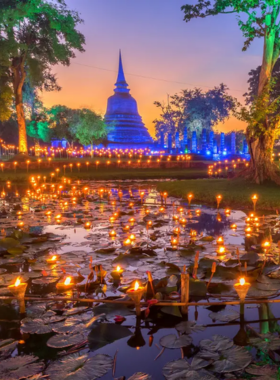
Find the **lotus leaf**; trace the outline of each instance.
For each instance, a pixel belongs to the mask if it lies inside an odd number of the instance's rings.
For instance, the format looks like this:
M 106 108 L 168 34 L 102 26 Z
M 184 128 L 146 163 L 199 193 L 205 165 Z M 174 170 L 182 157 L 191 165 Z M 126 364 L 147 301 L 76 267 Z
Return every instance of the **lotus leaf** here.
M 160 343 L 162 347 L 173 349 L 176 349 L 188 346 L 189 345 L 192 343 L 192 339 L 191 337 L 187 335 L 183 335 L 179 337 L 178 337 L 174 334 L 170 334 L 165 336 L 160 339 Z
M 18 380 L 22 378 L 29 377 L 38 373 L 41 372 L 44 366 L 42 362 L 35 362 L 39 359 L 31 355 L 26 355 L 24 356 L 19 356 L 0 361 L 0 378 L 4 380 Z
M 213 312 L 209 314 L 209 318 L 210 318 L 213 320 L 224 322 L 228 322 L 233 321 L 239 318 L 240 316 L 240 315 L 237 311 L 233 310 L 222 310 L 224 311 L 216 312 L 218 313 Z
M 55 335 L 50 338 L 47 342 L 47 346 L 53 348 L 60 349 L 68 347 L 79 344 L 87 340 L 87 334 L 83 335 L 83 334 L 78 333 L 73 335 L 71 334 L 66 335 L 62 334 Z
M 149 375 L 141 372 L 137 372 L 139 373 L 136 373 L 130 377 L 129 378 L 128 380 L 152 380 L 152 377 Z
M 234 346 L 227 350 L 223 350 L 219 359 L 213 363 L 212 368 L 213 372 L 222 373 L 244 370 L 251 362 L 252 358 L 249 352 L 242 347 L 238 346 Z
M 275 336 L 269 333 L 268 334 L 264 334 L 259 337 L 254 337 L 249 339 L 250 344 L 262 350 L 263 351 L 276 350 L 280 349 L 280 341 L 278 336 Z
M 201 325 L 197 325 L 195 321 L 185 321 L 181 322 L 175 326 L 176 330 L 181 333 L 190 334 L 194 332 L 198 332 L 203 331 L 205 330 L 205 326 Z
M 232 347 L 233 345 L 233 341 L 225 336 L 215 335 L 212 337 L 212 340 L 208 339 L 202 340 L 200 343 L 200 348 L 203 350 L 214 352 L 220 351 L 222 350 L 226 350 Z
M 168 380 L 183 380 L 187 379 L 192 380 L 214 380 L 217 378 L 207 371 L 200 369 L 209 365 L 209 363 L 204 361 L 201 359 L 197 359 L 196 363 L 192 361 L 191 366 L 186 359 L 180 359 L 168 363 L 164 366 L 163 371 L 164 377 Z
M 252 364 L 251 366 L 247 367 L 245 371 L 250 374 L 252 375 L 261 376 L 268 376 L 277 374 L 278 370 L 278 367 L 275 365 L 268 365 L 270 364 L 262 365 L 264 364 L 260 365 Z
M 111 369 L 113 364 L 113 360 L 109 356 L 101 354 L 91 357 L 87 355 L 72 354 L 52 364 L 48 367 L 46 372 L 52 380 L 94 380 L 101 377 L 107 373 Z

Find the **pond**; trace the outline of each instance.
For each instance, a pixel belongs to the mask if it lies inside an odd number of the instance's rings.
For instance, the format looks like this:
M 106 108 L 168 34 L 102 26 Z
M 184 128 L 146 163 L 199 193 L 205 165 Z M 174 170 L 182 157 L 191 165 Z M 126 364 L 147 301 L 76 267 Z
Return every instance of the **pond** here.
M 259 211 L 245 214 L 242 210 L 212 209 L 195 203 L 195 194 L 187 199 L 177 199 L 157 192 L 154 182 L 145 181 L 81 182 L 70 183 L 67 179 L 47 184 L 38 179 L 33 179 L 28 188 L 4 187 L 0 201 L 0 223 L 1 227 L 0 252 L 0 379 L 110 379 L 114 378 L 137 379 L 277 379 L 280 355 L 279 324 L 280 315 L 278 303 L 280 286 L 279 255 L 279 214 L 264 215 Z M 184 267 L 189 274 L 189 305 L 187 309 L 175 305 L 183 298 L 181 293 Z M 143 291 L 141 310 L 136 309 L 127 293 L 136 291 L 136 282 Z M 244 279 L 249 288 L 245 303 L 240 304 L 235 285 Z M 26 287 L 25 301 L 14 298 L 16 280 Z

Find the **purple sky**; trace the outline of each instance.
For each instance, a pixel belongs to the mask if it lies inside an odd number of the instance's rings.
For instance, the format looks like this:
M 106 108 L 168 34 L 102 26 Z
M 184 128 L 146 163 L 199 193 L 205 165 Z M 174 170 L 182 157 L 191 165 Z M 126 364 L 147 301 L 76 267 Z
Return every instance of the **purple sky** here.
M 179 9 L 187 1 L 179 0 L 65 0 L 70 8 L 78 11 L 85 22 L 79 27 L 86 38 L 86 52 L 78 55 L 69 67 L 58 67 L 54 68 L 63 91 L 44 94 L 45 105 L 64 104 L 70 107 L 89 107 L 98 112 L 105 113 L 108 96 L 112 95 L 117 73 L 118 59 L 118 49 L 122 48 L 124 70 L 132 95 L 137 100 L 139 112 L 152 135 L 154 134 L 153 120 L 158 116 L 158 111 L 153 104 L 154 100 L 165 101 L 168 94 L 172 95 L 184 88 L 200 87 L 205 90 L 222 82 L 228 85 L 231 94 L 242 101 L 242 95 L 247 89 L 248 71 L 261 63 L 262 41 L 254 42 L 247 52 L 242 52 L 243 38 L 237 24 L 236 15 L 222 15 L 204 19 L 194 20 L 187 24 L 183 20 L 183 12 Z M 218 127 L 225 131 L 245 127 L 242 123 L 232 118 Z M 138 76 L 151 77 L 144 78 Z

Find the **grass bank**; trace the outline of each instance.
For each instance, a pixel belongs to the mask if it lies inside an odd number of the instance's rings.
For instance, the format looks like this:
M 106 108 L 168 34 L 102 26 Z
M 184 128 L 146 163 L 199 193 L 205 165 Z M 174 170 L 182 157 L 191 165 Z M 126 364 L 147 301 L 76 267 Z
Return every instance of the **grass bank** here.
M 272 184 L 270 185 L 262 185 L 262 186 L 247 182 L 241 179 L 200 179 L 196 180 L 186 180 L 167 182 L 161 182 L 157 184 L 157 189 L 160 191 L 166 191 L 170 195 L 186 199 L 187 193 L 192 193 L 194 196 L 194 203 L 216 206 L 216 195 L 221 194 L 223 198 L 220 207 L 223 208 L 228 207 L 238 209 L 253 209 L 251 198 L 253 194 L 257 194 L 259 199 L 257 203 L 256 210 L 273 210 L 280 209 L 280 187 Z
M 147 168 L 143 169 L 127 168 L 101 168 L 95 169 L 89 168 L 89 170 L 85 169 L 78 170 L 73 168 L 72 173 L 68 167 L 65 172 L 65 177 L 75 180 L 81 179 L 86 180 L 123 180 L 130 179 L 132 180 L 137 179 L 141 180 L 154 179 L 165 179 L 169 178 L 176 179 L 186 179 L 207 178 L 207 169 L 201 168 L 189 168 L 183 169 L 179 168 L 169 169 L 152 169 Z M 13 183 L 25 183 L 33 176 L 46 176 L 48 181 L 50 181 L 50 173 L 55 172 L 54 169 L 45 168 L 40 170 L 29 170 L 29 172 L 23 169 L 0 171 L 0 182 L 4 183 L 10 181 Z M 64 174 L 63 168 L 60 168 L 59 177 L 60 179 Z

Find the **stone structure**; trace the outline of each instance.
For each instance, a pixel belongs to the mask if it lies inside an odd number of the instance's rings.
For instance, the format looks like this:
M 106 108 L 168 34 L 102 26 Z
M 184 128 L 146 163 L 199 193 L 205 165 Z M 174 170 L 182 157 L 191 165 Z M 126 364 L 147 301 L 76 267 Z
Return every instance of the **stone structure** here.
M 135 99 L 130 95 L 127 83 L 125 79 L 122 62 L 121 51 L 119 57 L 119 67 L 117 81 L 115 85 L 116 87 L 114 90 L 115 94 L 108 99 L 107 110 L 105 116 L 105 122 L 109 129 L 108 138 L 110 148 L 120 148 L 124 149 L 129 148 L 143 148 L 152 147 L 153 141 L 138 112 L 137 103 Z

